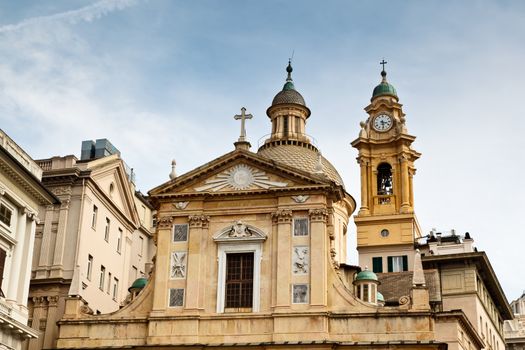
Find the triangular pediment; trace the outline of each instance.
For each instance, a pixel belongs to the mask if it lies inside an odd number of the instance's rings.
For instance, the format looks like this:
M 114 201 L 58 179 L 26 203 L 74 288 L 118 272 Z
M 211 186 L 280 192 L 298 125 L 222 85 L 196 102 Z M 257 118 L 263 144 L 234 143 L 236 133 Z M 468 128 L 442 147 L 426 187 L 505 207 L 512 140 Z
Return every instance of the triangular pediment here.
M 215 242 L 236 242 L 240 241 L 245 242 L 261 242 L 267 239 L 267 235 L 263 231 L 256 227 L 245 223 L 241 221 L 237 221 L 231 225 L 227 226 L 215 234 L 213 238 Z
M 308 186 L 330 185 L 330 181 L 317 175 L 308 173 L 291 167 L 279 164 L 250 152 L 237 150 L 212 161 L 202 166 L 176 178 L 150 191 L 150 196 L 173 194 L 213 194 L 227 192 L 244 192 L 286 189 Z
M 133 190 L 129 182 L 123 162 L 119 158 L 111 159 L 108 157 L 107 161 L 103 162 L 90 164 L 91 176 L 97 187 L 111 203 L 127 217 L 137 224 L 138 221 L 138 216 L 136 212 L 133 196 Z

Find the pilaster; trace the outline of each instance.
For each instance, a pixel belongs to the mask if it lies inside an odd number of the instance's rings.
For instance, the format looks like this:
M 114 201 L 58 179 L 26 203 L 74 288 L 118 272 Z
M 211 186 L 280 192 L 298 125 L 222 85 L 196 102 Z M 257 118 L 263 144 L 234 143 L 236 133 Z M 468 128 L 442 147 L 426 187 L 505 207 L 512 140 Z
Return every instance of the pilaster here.
M 51 241 L 51 235 L 52 225 L 54 214 L 54 207 L 55 206 L 51 205 L 46 206 L 46 211 L 44 220 L 44 224 L 42 236 L 42 241 L 41 245 L 39 258 L 38 265 L 36 269 L 36 279 L 43 278 L 48 278 L 47 273 Z
M 289 308 L 291 301 L 291 256 L 292 210 L 279 210 L 271 214 L 273 223 L 276 227 L 276 237 L 274 237 L 276 241 L 276 248 L 275 252 L 277 257 L 276 262 L 276 279 L 274 287 L 275 295 L 276 295 L 274 308 Z
M 189 225 L 188 250 L 188 269 L 186 283 L 186 302 L 185 308 L 195 310 L 203 310 L 204 306 L 205 290 L 207 282 L 205 278 L 206 268 L 206 259 L 208 230 L 209 224 L 209 216 L 201 215 L 193 215 L 188 217 Z
M 26 228 L 27 220 L 27 212 L 24 208 L 20 213 L 17 221 L 16 238 L 18 242 L 13 248 L 12 253 L 10 277 L 10 281 L 6 296 L 7 299 L 13 301 L 19 305 L 21 304 L 26 305 L 26 301 L 19 300 L 21 297 L 20 293 L 22 292 L 23 282 L 20 277 L 23 272 L 21 269 L 25 265 L 22 263 L 24 252 L 24 246 L 28 244 L 26 240 L 27 236 Z
M 310 209 L 309 213 L 311 229 L 311 262 L 312 260 L 311 269 L 310 298 L 310 304 L 313 306 L 327 306 L 327 268 L 328 250 L 326 226 L 328 217 L 328 213 L 327 209 L 321 208 L 319 209 Z
M 170 254 L 171 236 L 171 232 L 173 225 L 174 216 L 163 216 L 159 218 L 157 225 L 157 252 L 155 268 L 155 287 L 153 294 L 153 313 L 161 311 L 165 309 L 167 302 L 167 294 L 168 292 L 166 286 L 167 284 Z
M 50 273 L 50 277 L 63 277 L 63 260 L 65 244 L 67 223 L 70 204 L 70 199 L 64 199 L 60 207 L 58 225 L 54 251 L 53 262 Z

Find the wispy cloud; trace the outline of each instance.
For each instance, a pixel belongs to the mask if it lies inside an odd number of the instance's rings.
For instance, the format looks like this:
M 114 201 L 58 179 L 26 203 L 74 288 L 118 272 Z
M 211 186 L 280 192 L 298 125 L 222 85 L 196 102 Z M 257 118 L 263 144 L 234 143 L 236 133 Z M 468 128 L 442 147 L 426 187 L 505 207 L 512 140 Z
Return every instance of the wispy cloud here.
M 28 27 L 53 22 L 61 22 L 73 24 L 80 22 L 89 22 L 102 17 L 109 13 L 123 9 L 137 4 L 140 0 L 100 0 L 100 1 L 78 9 L 46 16 L 40 16 L 27 19 L 15 24 L 11 24 L 0 27 L 0 33 L 6 33 L 16 31 Z

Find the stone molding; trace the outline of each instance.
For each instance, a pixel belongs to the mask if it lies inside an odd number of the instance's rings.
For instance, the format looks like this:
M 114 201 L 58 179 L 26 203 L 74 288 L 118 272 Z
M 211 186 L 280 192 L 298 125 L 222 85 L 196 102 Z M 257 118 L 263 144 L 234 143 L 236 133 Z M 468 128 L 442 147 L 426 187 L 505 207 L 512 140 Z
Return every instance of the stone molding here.
M 278 210 L 275 212 L 271 214 L 272 220 L 275 223 L 280 223 L 278 224 L 287 223 L 291 223 L 292 221 L 292 217 L 293 215 L 291 210 L 287 209 L 281 209 L 283 210 Z
M 210 217 L 205 215 L 190 215 L 188 218 L 190 228 L 208 228 Z
M 310 209 L 309 211 L 309 215 L 311 222 L 326 222 L 328 217 L 328 210 L 323 208 L 319 208 L 321 209 Z

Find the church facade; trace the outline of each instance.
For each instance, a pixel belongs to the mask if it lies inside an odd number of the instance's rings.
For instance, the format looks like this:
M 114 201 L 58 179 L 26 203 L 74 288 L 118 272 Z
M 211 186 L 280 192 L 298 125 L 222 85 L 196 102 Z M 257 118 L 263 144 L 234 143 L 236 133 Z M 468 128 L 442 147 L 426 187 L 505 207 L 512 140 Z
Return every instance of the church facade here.
M 396 93 L 386 81 L 386 72 L 367 110 L 370 115 L 353 145 L 360 151 L 362 198 L 356 221 L 358 229 L 358 247 L 364 269 L 346 264 L 347 227 L 356 208 L 356 201 L 346 190 L 339 174 L 306 134 L 306 125 L 311 113 L 302 96 L 295 88 L 290 63 L 287 68 L 288 76 L 282 90 L 278 92 L 267 111 L 271 124 L 271 135 L 256 152 L 252 152 L 243 127 L 234 150 L 181 176 L 173 175 L 171 180 L 151 190 L 149 196 L 157 211 L 157 229 L 154 236 L 157 248 L 153 271 L 140 292 L 130 289 L 132 301 L 117 312 L 98 315 L 85 314 L 81 298 L 72 295 L 66 300 L 64 316 L 59 323 L 58 348 L 100 349 L 110 347 L 179 349 L 184 347 L 229 349 L 240 348 L 267 349 L 388 349 L 480 349 L 486 346 L 461 310 L 443 311 L 432 307 L 419 253 L 414 251 L 414 240 L 421 235 L 413 209 L 413 195 L 411 178 L 414 173 L 413 163 L 420 155 L 409 146 L 415 138 L 407 133 L 404 116 Z M 413 270 L 410 286 L 397 305 L 385 305 L 377 289 L 380 282 L 374 272 L 363 265 L 379 266 L 374 257 L 381 257 L 385 273 L 390 265 Z M 383 237 L 398 251 L 394 256 L 378 242 L 382 229 L 387 231 Z M 242 122 L 249 117 L 243 110 L 239 118 Z

